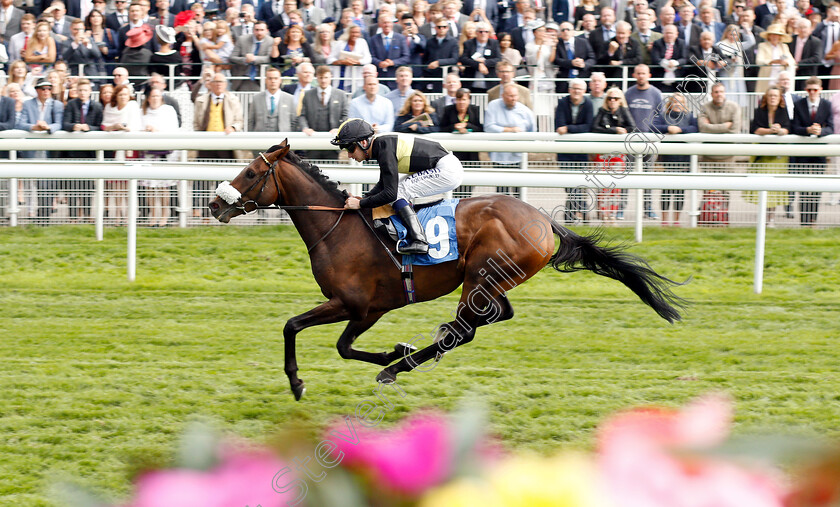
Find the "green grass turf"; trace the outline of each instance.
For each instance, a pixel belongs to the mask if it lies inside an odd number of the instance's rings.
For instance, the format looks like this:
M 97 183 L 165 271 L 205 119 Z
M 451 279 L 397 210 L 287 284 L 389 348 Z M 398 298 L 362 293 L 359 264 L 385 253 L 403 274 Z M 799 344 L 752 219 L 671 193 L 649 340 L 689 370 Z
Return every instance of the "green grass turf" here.
M 353 413 L 356 404 L 371 396 L 379 366 L 341 359 L 333 347 L 344 323 L 305 330 L 298 338 L 298 361 L 309 390 L 301 403 L 293 402 L 282 367 L 284 322 L 324 300 L 311 276 L 304 246 L 292 227 L 225 227 L 139 231 L 137 282 L 126 281 L 125 229 L 106 230 L 105 242 L 95 242 L 92 227 L 0 228 L 0 505 L 50 505 L 49 487 L 69 477 L 109 499 L 120 499 L 130 492 L 129 473 L 140 464 L 170 459 L 186 423 L 198 417 L 213 421 L 221 430 L 259 440 L 291 424 L 315 436 L 335 417 Z M 598 421 L 619 408 L 651 403 L 675 406 L 709 390 L 727 390 L 737 401 L 736 433 L 776 432 L 838 436 L 840 401 L 836 345 L 840 282 L 837 251 L 840 230 L 768 230 L 764 295 L 752 294 L 753 229 L 712 230 L 648 229 L 644 243 L 631 246 L 659 272 L 675 279 L 694 278 L 677 292 L 694 301 L 681 324 L 670 326 L 617 282 L 587 272 L 568 274 L 544 271 L 509 294 L 517 313 L 511 321 L 480 329 L 474 342 L 447 355 L 434 371 L 399 375 L 407 396 L 397 400 L 385 420 L 389 423 L 420 407 L 453 408 L 466 396 L 481 398 L 489 408 L 491 428 L 513 448 L 551 452 L 564 447 L 590 447 Z M 454 295 L 391 313 L 356 343 L 361 350 L 382 351 L 448 319 L 458 297 Z M 615 241 L 630 241 L 632 230 L 607 230 Z

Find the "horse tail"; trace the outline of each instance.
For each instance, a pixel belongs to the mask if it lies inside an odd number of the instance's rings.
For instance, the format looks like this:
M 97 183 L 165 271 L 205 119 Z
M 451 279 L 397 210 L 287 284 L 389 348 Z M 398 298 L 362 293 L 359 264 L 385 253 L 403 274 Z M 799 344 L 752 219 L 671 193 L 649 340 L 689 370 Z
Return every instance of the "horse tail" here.
M 600 231 L 590 235 L 581 236 L 562 226 L 552 223 L 552 231 L 561 238 L 557 252 L 552 256 L 550 261 L 553 268 L 560 272 L 569 272 L 583 270 L 589 270 L 601 275 L 620 281 L 636 294 L 660 316 L 671 323 L 681 319 L 679 309 L 684 309 L 687 301 L 673 293 L 670 287 L 686 284 L 671 280 L 655 272 L 645 260 L 635 255 L 625 252 L 623 246 L 598 246 L 604 235 Z

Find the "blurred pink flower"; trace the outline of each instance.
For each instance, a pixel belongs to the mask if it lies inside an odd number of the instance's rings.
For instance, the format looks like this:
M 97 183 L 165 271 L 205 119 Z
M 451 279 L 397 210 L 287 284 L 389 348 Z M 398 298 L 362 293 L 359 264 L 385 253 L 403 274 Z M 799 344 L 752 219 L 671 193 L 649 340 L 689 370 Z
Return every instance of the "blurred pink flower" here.
M 726 396 L 711 395 L 699 399 L 680 411 L 661 409 L 637 409 L 617 414 L 603 425 L 599 435 L 599 462 L 603 476 L 615 504 L 626 507 L 781 507 L 785 493 L 779 474 L 770 470 L 740 466 L 731 460 L 702 457 L 679 457 L 674 450 L 717 446 L 727 437 L 732 418 L 732 403 Z
M 342 439 L 335 438 L 330 431 L 326 436 L 338 444 L 332 455 L 337 458 L 339 452 L 345 453 L 342 464 L 350 467 L 357 466 L 368 468 L 378 482 L 397 492 L 414 496 L 442 482 L 452 474 L 454 447 L 448 421 L 443 415 L 428 413 L 410 416 L 392 430 L 360 429 L 356 420 L 358 441 L 355 445 Z M 347 433 L 347 424 L 343 421 L 334 426 L 335 432 Z
M 278 472 L 288 465 L 267 451 L 252 451 L 248 452 L 234 452 L 224 457 L 219 465 L 208 471 L 185 469 L 174 469 L 154 471 L 141 475 L 136 484 L 136 496 L 127 507 L 243 507 L 248 506 L 277 507 L 284 506 L 295 499 L 302 491 L 296 488 L 284 494 L 279 493 L 273 489 L 273 479 Z M 291 472 L 283 476 L 283 485 L 288 484 L 295 478 Z

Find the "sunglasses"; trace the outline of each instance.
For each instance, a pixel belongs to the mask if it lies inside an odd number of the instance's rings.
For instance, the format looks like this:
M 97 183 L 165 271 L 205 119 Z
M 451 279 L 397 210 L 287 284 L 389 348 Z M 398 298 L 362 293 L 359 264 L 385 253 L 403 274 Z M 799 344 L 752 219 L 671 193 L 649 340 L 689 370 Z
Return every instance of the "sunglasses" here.
M 813 88 L 806 88 L 806 91 L 809 92 L 813 91 L 815 92 L 819 92 L 820 90 L 821 89 Z
M 439 25 L 435 27 L 438 29 L 445 29 L 449 28 L 449 25 Z
M 620 97 L 609 97 L 606 99 L 611 101 L 614 100 L 620 100 Z
M 355 144 L 340 144 L 339 146 L 340 150 L 346 150 L 349 152 L 347 153 L 352 153 L 353 150 L 355 146 Z
M 489 33 L 489 30 L 477 30 L 477 33 Z
M 559 31 L 564 32 L 571 31 L 571 29 L 567 28 L 561 28 L 561 30 Z

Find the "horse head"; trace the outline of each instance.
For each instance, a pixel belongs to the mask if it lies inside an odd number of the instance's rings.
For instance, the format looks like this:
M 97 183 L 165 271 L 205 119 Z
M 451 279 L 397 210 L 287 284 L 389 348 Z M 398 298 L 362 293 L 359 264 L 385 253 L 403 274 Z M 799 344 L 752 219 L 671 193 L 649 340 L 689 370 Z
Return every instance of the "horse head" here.
M 259 207 L 281 203 L 283 191 L 281 182 L 276 170 L 276 166 L 291 149 L 287 139 L 280 144 L 273 146 L 265 154 L 261 153 L 230 182 L 222 182 L 216 190 L 216 198 L 209 203 L 209 208 L 213 216 L 221 222 L 228 223 L 231 218 L 248 213 L 255 210 Z

